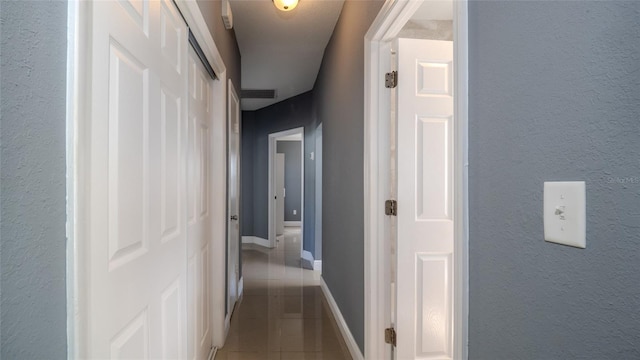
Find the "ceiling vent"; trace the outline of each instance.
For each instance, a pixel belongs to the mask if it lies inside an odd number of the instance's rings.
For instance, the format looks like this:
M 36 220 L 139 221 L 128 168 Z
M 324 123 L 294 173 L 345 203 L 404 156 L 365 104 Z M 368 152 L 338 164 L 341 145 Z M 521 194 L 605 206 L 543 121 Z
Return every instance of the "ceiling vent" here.
M 241 98 L 246 99 L 274 99 L 277 97 L 276 92 L 276 90 L 272 89 L 263 90 L 257 89 L 242 89 L 241 92 Z

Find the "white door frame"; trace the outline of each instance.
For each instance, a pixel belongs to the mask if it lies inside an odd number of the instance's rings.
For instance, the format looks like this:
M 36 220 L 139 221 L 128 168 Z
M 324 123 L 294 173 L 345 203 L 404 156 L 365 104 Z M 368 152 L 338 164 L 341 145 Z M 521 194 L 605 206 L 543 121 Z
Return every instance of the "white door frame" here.
M 91 58 L 86 50 L 91 44 L 90 20 L 92 3 L 88 1 L 69 1 L 68 6 L 67 85 L 66 93 L 67 101 L 66 132 L 67 188 L 67 337 L 69 359 L 80 358 L 86 339 L 84 335 L 85 326 L 89 312 L 86 306 L 86 299 L 87 265 L 85 256 L 88 234 L 85 228 L 89 179 L 89 163 L 86 157 L 90 144 L 87 138 L 91 99 L 91 66 Z M 212 154 L 211 172 L 215 175 L 211 181 L 212 210 L 212 283 L 211 312 L 213 331 L 213 345 L 220 348 L 224 343 L 228 329 L 224 327 L 225 275 L 226 201 L 218 201 L 227 196 L 226 181 L 226 82 L 227 76 L 226 67 L 196 1 L 190 0 L 174 0 L 219 80 L 214 82 L 213 90 L 214 106 L 211 136 Z
M 276 245 L 276 233 L 275 212 L 276 212 L 274 199 L 275 173 L 275 156 L 277 148 L 276 144 L 277 138 L 291 135 L 300 134 L 301 136 L 301 207 L 300 211 L 301 217 L 301 241 L 300 256 L 302 256 L 303 247 L 304 231 L 304 189 L 305 185 L 304 176 L 305 172 L 304 167 L 305 154 L 304 149 L 304 127 L 300 127 L 269 134 L 269 165 L 268 163 L 269 172 L 268 177 L 269 181 L 268 185 L 269 189 L 268 194 L 268 237 L 269 247 L 274 248 Z
M 387 0 L 365 36 L 365 114 L 364 183 L 365 287 L 365 359 L 390 359 L 390 351 L 384 340 L 384 329 L 389 327 L 391 306 L 390 291 L 389 259 L 384 247 L 388 239 L 390 222 L 384 214 L 384 203 L 389 192 L 389 161 L 391 154 L 389 147 L 389 133 L 390 97 L 384 85 L 384 74 L 390 70 L 389 42 L 394 39 L 424 0 Z M 467 359 L 468 321 L 468 139 L 468 25 L 467 0 L 454 0 L 454 56 L 455 72 L 454 101 L 456 121 L 454 125 L 455 148 L 454 165 L 455 188 L 454 265 L 454 359 Z

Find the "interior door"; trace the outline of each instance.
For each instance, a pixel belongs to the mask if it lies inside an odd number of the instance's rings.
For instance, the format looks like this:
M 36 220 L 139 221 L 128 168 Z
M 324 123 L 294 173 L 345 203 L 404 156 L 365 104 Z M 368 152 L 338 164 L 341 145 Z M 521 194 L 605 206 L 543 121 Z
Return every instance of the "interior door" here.
M 240 295 L 239 291 L 240 269 L 239 255 L 240 249 L 239 205 L 240 171 L 240 104 L 238 96 L 231 81 L 229 81 L 229 109 L 228 113 L 229 163 L 228 181 L 229 187 L 228 212 L 229 216 L 228 225 L 228 297 L 228 314 L 230 314 L 236 301 Z
M 397 282 L 396 305 L 397 359 L 451 359 L 453 354 L 453 236 L 454 214 L 453 184 L 453 138 L 452 134 L 454 118 L 453 83 L 453 43 L 448 41 L 437 41 L 416 39 L 399 39 L 396 44 L 398 65 L 397 106 L 397 166 L 398 170 L 397 187 Z
M 86 247 L 83 254 L 86 281 L 81 284 L 84 321 L 80 344 L 80 358 L 140 359 L 157 358 L 187 358 L 186 303 L 187 272 L 186 261 L 186 196 L 185 185 L 186 165 L 187 27 L 171 0 L 143 1 L 97 1 L 89 3 L 91 34 L 91 98 L 88 133 L 82 135 L 88 177 L 82 181 L 86 195 Z
M 281 235 L 284 233 L 285 203 L 285 154 L 281 153 L 276 153 L 276 180 L 275 184 L 276 188 L 275 190 L 276 198 L 276 235 Z
M 188 198 L 188 226 L 187 230 L 188 281 L 187 298 L 189 326 L 187 330 L 188 336 L 188 359 L 207 359 L 212 347 L 211 320 L 210 314 L 211 298 L 211 254 L 212 226 L 209 195 L 211 172 L 211 158 L 210 133 L 212 118 L 212 79 L 208 74 L 199 58 L 191 46 L 189 46 L 188 67 L 188 86 L 189 90 L 188 101 L 188 175 L 187 180 Z

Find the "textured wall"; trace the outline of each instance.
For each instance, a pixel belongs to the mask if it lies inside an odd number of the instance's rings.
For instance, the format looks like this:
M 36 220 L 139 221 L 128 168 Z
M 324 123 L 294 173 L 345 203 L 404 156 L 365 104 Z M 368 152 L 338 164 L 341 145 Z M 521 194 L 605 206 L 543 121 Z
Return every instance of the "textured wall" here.
M 241 210 L 242 214 L 241 225 L 241 234 L 247 236 L 253 236 L 253 225 L 254 221 L 253 217 L 254 211 L 253 200 L 254 196 L 253 191 L 253 173 L 254 163 L 253 159 L 254 155 L 254 123 L 255 115 L 253 111 L 242 111 L 242 123 L 241 142 L 242 146 L 241 159 L 241 183 L 242 197 Z
M 368 1 L 346 0 L 341 14 L 331 39 L 325 51 L 323 62 L 313 91 L 318 120 L 323 126 L 323 177 L 322 181 L 323 205 L 322 223 L 323 244 L 322 248 L 323 276 L 361 350 L 364 348 L 364 241 L 363 182 L 364 142 L 364 36 L 382 5 L 383 1 Z
M 308 92 L 255 111 L 243 111 L 243 128 L 247 131 L 241 135 L 243 143 L 252 142 L 252 154 L 243 154 L 242 163 L 253 163 L 252 177 L 242 176 L 242 189 L 252 186 L 252 198 L 245 193 L 243 199 L 243 207 L 252 209 L 252 224 L 246 224 L 242 227 L 244 236 L 255 236 L 268 239 L 268 138 L 269 134 L 304 126 L 304 151 L 305 155 L 304 166 L 304 220 L 303 249 L 315 253 L 315 163 L 310 158 L 310 154 L 315 148 L 315 136 L 316 120 L 313 113 L 312 93 Z
M 241 56 L 234 31 L 233 29 L 227 30 L 224 26 L 221 15 L 222 6 L 220 0 L 196 0 L 197 4 L 201 11 L 224 63 L 227 69 L 227 78 L 232 80 L 235 88 L 239 95 L 241 84 Z
M 284 217 L 284 221 L 301 221 L 301 175 L 301 141 L 277 141 L 277 153 L 281 153 L 285 154 L 285 187 L 286 191 L 285 196 Z M 296 215 L 293 214 L 293 210 L 296 210 Z
M 66 259 L 65 220 L 66 205 L 65 162 L 65 120 L 67 8 L 66 1 L 45 2 L 41 1 L 2 1 L 0 15 L 0 115 L 1 121 L 0 226 L 1 298 L 0 357 L 4 359 L 64 359 L 67 355 L 66 322 L 66 287 L 65 283 Z
M 587 2 L 509 2 L 472 1 L 469 8 L 470 62 L 470 179 L 470 317 L 469 321 L 470 359 L 640 359 L 640 74 L 640 2 L 607 1 Z M 587 185 L 587 248 L 583 250 L 543 242 L 543 182 L 550 180 L 585 180 Z

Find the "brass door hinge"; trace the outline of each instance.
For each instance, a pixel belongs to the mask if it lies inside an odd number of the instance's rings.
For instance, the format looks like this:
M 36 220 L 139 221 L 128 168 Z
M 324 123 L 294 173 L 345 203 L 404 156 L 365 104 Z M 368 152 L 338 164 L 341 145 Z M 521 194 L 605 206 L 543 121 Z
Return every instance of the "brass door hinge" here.
M 395 200 L 386 200 L 385 203 L 385 215 L 397 216 L 397 201 Z
M 397 77 L 397 71 L 393 71 L 385 74 L 385 87 L 388 88 L 395 88 L 397 85 L 398 80 Z
M 385 329 L 385 342 L 394 346 L 395 348 L 396 344 L 396 333 L 394 328 L 389 328 Z

